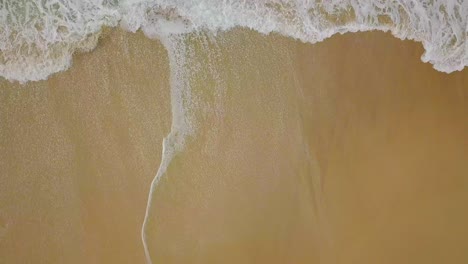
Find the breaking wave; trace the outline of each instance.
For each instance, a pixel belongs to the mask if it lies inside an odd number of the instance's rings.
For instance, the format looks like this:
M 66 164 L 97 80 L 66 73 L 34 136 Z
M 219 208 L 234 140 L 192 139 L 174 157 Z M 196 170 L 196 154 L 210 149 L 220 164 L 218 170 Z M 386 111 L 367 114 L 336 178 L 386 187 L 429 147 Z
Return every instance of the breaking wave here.
M 435 69 L 448 73 L 453 71 L 462 70 L 468 63 L 468 19 L 468 2 L 463 0 L 331 0 L 324 1 L 308 0 L 178 0 L 5 0 L 0 2 L 0 75 L 9 80 L 23 82 L 46 79 L 49 75 L 66 69 L 71 66 L 73 52 L 92 50 L 96 45 L 101 28 L 119 26 L 130 31 L 143 30 L 148 37 L 159 38 L 199 31 L 215 32 L 228 30 L 234 27 L 246 27 L 265 34 L 274 32 L 306 42 L 315 43 L 323 40 L 337 33 L 376 30 L 389 31 L 395 36 L 402 39 L 410 39 L 421 42 L 425 50 L 422 60 L 433 64 Z

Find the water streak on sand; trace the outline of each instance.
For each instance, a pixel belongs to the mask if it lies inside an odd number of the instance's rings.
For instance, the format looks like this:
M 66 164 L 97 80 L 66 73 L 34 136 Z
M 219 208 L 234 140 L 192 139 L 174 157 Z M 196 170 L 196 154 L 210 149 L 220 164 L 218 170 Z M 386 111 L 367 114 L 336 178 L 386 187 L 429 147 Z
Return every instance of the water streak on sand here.
M 166 171 L 175 154 L 183 148 L 187 136 L 193 132 L 191 118 L 188 112 L 190 101 L 190 88 L 187 77 L 184 71 L 186 70 L 185 61 L 185 51 L 184 38 L 175 36 L 164 36 L 166 37 L 160 38 L 168 51 L 170 67 L 171 100 L 172 116 L 171 131 L 163 140 L 161 161 L 156 175 L 151 184 L 146 212 L 142 229 L 142 239 L 148 263 L 151 263 L 149 250 L 147 245 L 146 230 L 149 219 L 151 205 L 153 201 L 151 198 L 156 187 L 159 181 Z

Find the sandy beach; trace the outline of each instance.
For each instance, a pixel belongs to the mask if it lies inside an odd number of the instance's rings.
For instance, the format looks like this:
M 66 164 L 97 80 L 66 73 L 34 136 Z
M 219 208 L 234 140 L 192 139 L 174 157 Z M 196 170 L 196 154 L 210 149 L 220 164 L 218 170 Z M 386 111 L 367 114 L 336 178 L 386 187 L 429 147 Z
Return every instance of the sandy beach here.
M 197 34 L 187 40 L 191 55 L 186 62 L 192 98 L 190 113 L 193 117 L 194 131 L 187 139 L 184 149 L 176 154 L 154 192 L 146 232 L 149 252 L 153 263 L 428 263 L 468 263 L 468 210 L 468 71 L 441 73 L 420 60 L 423 50 L 419 43 L 396 39 L 388 33 L 374 32 L 337 35 L 321 43 L 307 44 L 274 34 L 268 36 L 238 28 L 215 36 Z M 22 85 L 1 79 L 0 85 L 0 263 L 145 263 L 141 232 L 150 186 L 161 162 L 162 142 L 171 129 L 170 67 L 166 50 L 162 44 L 145 36 L 114 29 L 105 33 L 95 51 L 75 55 L 72 67 L 45 80 Z

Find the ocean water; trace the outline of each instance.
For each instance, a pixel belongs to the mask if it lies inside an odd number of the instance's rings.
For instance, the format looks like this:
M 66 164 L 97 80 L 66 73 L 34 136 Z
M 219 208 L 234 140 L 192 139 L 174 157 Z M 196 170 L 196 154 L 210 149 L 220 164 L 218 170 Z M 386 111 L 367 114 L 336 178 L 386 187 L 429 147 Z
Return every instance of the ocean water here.
M 468 4 L 462 0 L 434 1 L 407 0 L 403 1 L 377 1 L 365 0 L 343 1 L 312 1 L 308 0 L 286 1 L 211 1 L 207 0 L 187 1 L 136 0 L 115 0 L 57 1 L 5 0 L 0 5 L 1 32 L 0 47 L 2 54 L 0 62 L 0 75 L 10 80 L 22 82 L 45 79 L 51 74 L 65 70 L 70 66 L 73 53 L 80 50 L 89 51 L 96 45 L 97 36 L 103 27 L 108 26 L 112 27 L 119 26 L 133 32 L 140 29 L 149 37 L 159 39 L 202 31 L 214 34 L 237 27 L 244 27 L 266 34 L 274 32 L 306 42 L 315 43 L 323 40 L 337 33 L 377 30 L 391 31 L 394 36 L 403 39 L 411 39 L 422 43 L 425 50 L 421 60 L 432 63 L 437 70 L 448 72 L 462 70 L 467 64 L 467 28 Z
M 31 250 L 31 254 L 6 254 L 6 262 L 37 260 L 42 263 L 124 263 L 136 259 L 150 263 L 308 263 L 313 260 L 325 263 L 382 263 L 386 258 L 398 262 L 406 257 L 416 263 L 450 257 L 453 261 L 468 259 L 461 246 L 466 242 L 455 230 L 465 232 L 462 209 L 466 198 L 466 116 L 466 70 L 468 59 L 468 2 L 464 1 L 177 1 L 140 0 L 30 1 L 7 0 L 0 2 L 0 74 L 4 79 L 2 92 L 1 167 L 5 172 L 0 217 L 0 240 L 9 251 Z M 375 39 L 359 32 L 355 39 L 346 34 L 344 41 L 323 41 L 336 34 L 377 30 L 391 33 L 394 37 L 416 41 L 423 48 L 397 48 L 402 43 L 387 36 Z M 397 234 L 407 230 L 408 250 L 400 248 Z M 417 247 L 422 235 L 429 238 L 425 246 Z M 375 249 L 365 258 L 357 252 Z M 60 245 L 66 247 L 65 256 L 60 256 Z M 444 233 L 441 228 L 450 224 L 453 228 Z M 378 230 L 388 225 L 388 232 Z

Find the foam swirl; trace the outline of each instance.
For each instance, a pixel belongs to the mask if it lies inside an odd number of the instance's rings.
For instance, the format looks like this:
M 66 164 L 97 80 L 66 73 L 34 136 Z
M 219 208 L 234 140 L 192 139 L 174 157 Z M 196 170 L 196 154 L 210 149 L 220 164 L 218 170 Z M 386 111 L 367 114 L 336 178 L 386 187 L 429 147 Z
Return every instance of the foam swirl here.
M 445 72 L 461 70 L 468 64 L 468 21 L 468 2 L 463 0 L 342 0 L 324 1 L 302 0 L 264 0 L 260 1 L 210 0 L 186 1 L 182 0 L 10 0 L 0 1 L 0 75 L 9 80 L 22 82 L 46 79 L 50 74 L 67 69 L 70 65 L 72 54 L 78 50 L 90 50 L 96 45 L 99 32 L 104 26 L 121 26 L 130 31 L 143 30 L 147 36 L 154 38 L 166 35 L 187 33 L 202 30 L 214 32 L 228 30 L 237 26 L 249 28 L 265 34 L 275 32 L 307 42 L 314 43 L 325 39 L 337 33 L 376 30 L 390 31 L 397 37 L 403 39 L 411 39 L 421 42 L 425 49 L 422 60 L 433 64 L 435 69 Z

